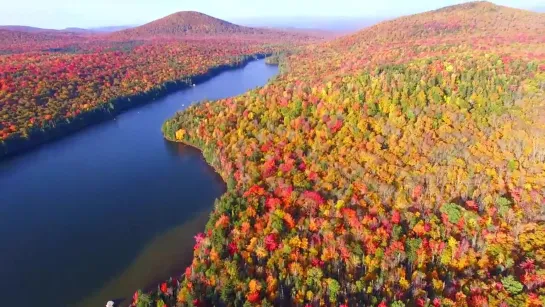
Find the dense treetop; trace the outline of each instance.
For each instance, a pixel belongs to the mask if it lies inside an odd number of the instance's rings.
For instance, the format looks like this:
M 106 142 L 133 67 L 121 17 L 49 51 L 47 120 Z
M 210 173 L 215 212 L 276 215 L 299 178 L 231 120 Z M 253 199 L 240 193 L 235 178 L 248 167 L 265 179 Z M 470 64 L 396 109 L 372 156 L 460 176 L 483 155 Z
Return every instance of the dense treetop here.
M 151 91 L 160 91 L 166 82 L 189 81 L 190 77 L 206 73 L 211 68 L 223 65 L 234 65 L 250 55 L 276 53 L 316 41 L 316 37 L 295 33 L 284 36 L 272 30 L 264 30 L 258 35 L 249 34 L 244 31 L 220 32 L 219 28 L 232 29 L 245 28 L 195 12 L 173 15 L 159 21 L 161 25 L 170 20 L 173 24 L 166 24 L 174 32 L 174 25 L 198 31 L 193 34 L 188 33 L 182 37 L 157 37 L 138 40 L 125 39 L 98 34 L 80 34 L 62 31 L 28 31 L 0 30 L 0 143 L 9 139 L 27 138 L 34 131 L 47 130 L 61 123 L 68 123 L 82 113 L 114 108 L 113 101 L 119 98 L 137 95 Z M 204 36 L 196 34 L 211 28 L 217 29 Z
M 284 61 L 285 72 L 268 85 L 240 96 L 193 106 L 164 123 L 165 137 L 197 146 L 228 183 L 228 192 L 217 202 L 204 233 L 197 235 L 193 261 L 180 282 L 168 281 L 150 296 L 137 292 L 133 304 L 218 305 L 222 302 L 237 306 L 290 304 L 304 306 L 541 306 L 545 304 L 545 145 L 544 134 L 545 80 L 545 27 L 543 15 L 480 2 L 460 5 L 385 22 L 355 34 L 329 42 L 310 46 Z
M 260 32 L 260 30 L 248 27 L 240 26 L 202 13 L 191 11 L 181 11 L 151 22 L 142 26 L 118 32 L 113 36 L 139 37 L 173 36 L 193 34 L 256 34 Z
M 305 33 L 293 33 L 293 31 L 284 31 L 273 29 L 247 27 L 234 24 L 202 13 L 191 11 L 181 11 L 138 27 L 117 32 L 110 35 L 114 39 L 136 39 L 151 38 L 155 39 L 159 37 L 178 38 L 188 36 L 230 36 L 235 35 L 243 37 L 250 37 L 264 39 L 290 39 L 297 38 L 298 40 L 305 38 L 309 40 L 317 35 L 305 35 Z

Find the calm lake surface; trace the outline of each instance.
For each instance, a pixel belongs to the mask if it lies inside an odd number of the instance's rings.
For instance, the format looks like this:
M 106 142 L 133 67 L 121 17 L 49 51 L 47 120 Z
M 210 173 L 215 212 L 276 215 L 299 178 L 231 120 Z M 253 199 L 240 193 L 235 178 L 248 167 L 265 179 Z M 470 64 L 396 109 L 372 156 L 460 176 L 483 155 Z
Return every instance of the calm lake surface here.
M 206 99 L 216 99 L 237 95 L 264 84 L 277 73 L 277 67 L 267 65 L 261 60 L 252 62 L 237 70 L 227 71 L 193 88 L 182 90 L 150 104 L 128 111 L 111 121 L 99 124 L 25 154 L 0 162 L 0 295 L 3 306 L 104 306 L 107 300 L 131 296 L 133 291 L 183 271 L 192 257 L 193 235 L 203 230 L 214 201 L 226 190 L 220 177 L 206 164 L 199 151 L 180 144 L 170 143 L 164 140 L 160 129 L 164 121 L 189 104 Z

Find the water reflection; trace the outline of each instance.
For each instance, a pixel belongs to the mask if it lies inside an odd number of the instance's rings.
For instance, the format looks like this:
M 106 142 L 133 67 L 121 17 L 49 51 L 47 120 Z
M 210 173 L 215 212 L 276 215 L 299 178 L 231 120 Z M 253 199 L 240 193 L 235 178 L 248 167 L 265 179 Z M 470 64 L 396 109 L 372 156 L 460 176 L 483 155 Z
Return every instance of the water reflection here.
M 40 307 L 74 306 L 94 293 L 85 306 L 104 306 L 107 300 L 118 297 L 124 297 L 156 280 L 167 279 L 170 273 L 185 269 L 184 259 L 190 259 L 194 234 L 202 230 L 215 199 L 225 192 L 225 186 L 220 177 L 205 162 L 200 152 L 190 147 L 165 141 L 161 132 L 163 122 L 192 102 L 238 95 L 254 87 L 263 85 L 278 70 L 258 61 L 249 64 L 243 69 L 225 72 L 193 88 L 186 89 L 118 116 L 116 120 L 93 126 L 27 153 L 0 162 L 0 246 L 4 247 L 0 255 L 0 306 L 34 306 L 28 301 L 21 302 L 21 298 L 28 298 L 30 288 L 32 298 L 39 299 Z M 193 225 L 192 217 L 203 219 Z
M 164 140 L 165 151 L 173 157 L 183 156 L 183 144 L 179 143 L 171 142 L 165 139 Z
M 185 268 L 191 264 L 193 253 L 194 235 L 203 230 L 209 217 L 209 212 L 205 211 L 192 218 L 190 222 L 185 223 L 166 232 L 158 236 L 148 245 L 144 249 L 139 255 L 122 274 L 112 280 L 102 289 L 91 297 L 82 302 L 77 306 L 84 307 L 90 307 L 103 306 L 108 299 L 116 299 L 116 302 L 121 302 L 125 298 L 130 298 L 136 289 L 156 286 L 158 283 L 171 277 L 179 277 L 184 272 Z
M 200 156 L 200 151 L 190 146 L 185 145 L 182 143 L 175 142 L 171 142 L 165 139 L 164 142 L 166 150 L 166 151 L 174 157 L 183 158 L 187 155 L 189 154 L 193 155 L 194 154 L 199 154 Z

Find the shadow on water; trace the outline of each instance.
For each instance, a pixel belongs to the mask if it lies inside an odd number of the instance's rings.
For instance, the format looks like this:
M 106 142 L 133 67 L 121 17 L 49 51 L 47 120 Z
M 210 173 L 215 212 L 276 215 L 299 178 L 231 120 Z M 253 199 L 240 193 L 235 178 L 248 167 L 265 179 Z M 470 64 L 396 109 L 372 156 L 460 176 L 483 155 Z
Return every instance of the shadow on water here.
M 225 185 L 218 174 L 207 164 L 199 151 L 191 147 L 165 141 L 161 132 L 161 125 L 178 111 L 197 101 L 217 99 L 241 94 L 255 87 L 264 85 L 279 69 L 266 65 L 263 60 L 253 62 L 238 70 L 226 71 L 207 81 L 122 114 L 113 120 L 89 127 L 79 132 L 31 151 L 0 162 L 0 245 L 3 249 L 0 253 L 0 306 L 39 307 L 75 306 L 78 302 L 84 306 L 104 306 L 108 300 L 130 296 L 135 291 L 183 271 L 192 257 L 193 236 L 202 230 L 215 200 L 225 192 Z
M 182 275 L 186 267 L 190 265 L 193 257 L 194 236 L 198 233 L 203 231 L 213 207 L 213 203 L 208 207 L 199 207 L 197 212 L 189 212 L 183 217 L 187 222 L 169 229 L 153 238 L 138 254 L 136 258 L 123 272 L 105 284 L 100 290 L 76 305 L 80 307 L 86 307 L 103 306 L 108 300 L 112 300 L 121 305 L 128 305 L 129 300 L 137 289 L 143 289 L 155 286 L 159 283 L 171 277 L 176 278 Z M 201 163 L 193 164 L 201 172 L 209 176 L 211 180 L 210 184 L 221 187 L 221 191 L 208 191 L 218 197 L 226 191 L 226 187 L 220 175 L 215 172 L 213 168 L 205 162 L 201 152 L 196 148 L 179 143 L 171 142 L 164 140 L 165 150 L 173 157 L 190 162 L 197 155 Z M 195 204 L 184 203 L 180 200 L 182 207 L 194 207 Z
M 200 163 L 196 165 L 202 172 L 207 174 L 213 177 L 213 181 L 216 186 L 221 186 L 224 188 L 218 197 L 225 193 L 226 189 L 226 184 L 221 176 L 211 166 L 207 164 L 203 156 L 201 151 L 194 147 L 186 145 L 182 143 L 167 141 L 169 140 L 164 139 L 165 151 L 169 153 L 174 157 L 178 157 L 178 158 L 183 160 L 187 157 L 198 155 L 204 163 Z
M 189 154 L 197 154 L 201 155 L 202 153 L 197 149 L 193 147 L 184 145 L 183 143 L 172 142 L 165 139 L 164 138 L 165 151 L 169 153 L 172 157 L 177 157 L 182 159 L 188 155 Z
M 78 307 L 91 307 L 105 305 L 106 301 L 113 300 L 118 305 L 126 306 L 130 303 L 130 299 L 137 289 L 144 289 L 155 286 L 159 283 L 171 277 L 178 278 L 191 263 L 193 255 L 194 236 L 198 233 L 203 231 L 213 207 L 211 202 L 210 207 L 199 208 L 202 212 L 188 213 L 184 218 L 188 221 L 156 236 L 139 252 L 137 258 L 120 274 L 108 282 L 100 290 L 76 305 Z M 164 140 L 165 150 L 173 157 L 184 160 L 197 156 L 201 158 L 203 163 L 197 163 L 198 169 L 212 177 L 213 184 L 224 188 L 218 196 L 226 192 L 226 187 L 220 175 L 210 166 L 205 162 L 201 152 L 196 148 L 179 143 Z M 181 204 L 190 208 L 193 204 Z
M 194 241 L 193 236 L 203 230 L 209 217 L 209 212 L 205 211 L 190 219 L 190 221 L 174 228 L 158 236 L 143 249 L 138 256 L 129 266 L 124 272 L 106 284 L 101 290 L 77 305 L 80 307 L 90 307 L 103 306 L 109 300 L 122 301 L 126 306 L 129 299 L 136 289 L 153 286 L 170 277 L 177 277 L 181 276 L 187 266 L 191 264 L 193 253 L 193 249 Z

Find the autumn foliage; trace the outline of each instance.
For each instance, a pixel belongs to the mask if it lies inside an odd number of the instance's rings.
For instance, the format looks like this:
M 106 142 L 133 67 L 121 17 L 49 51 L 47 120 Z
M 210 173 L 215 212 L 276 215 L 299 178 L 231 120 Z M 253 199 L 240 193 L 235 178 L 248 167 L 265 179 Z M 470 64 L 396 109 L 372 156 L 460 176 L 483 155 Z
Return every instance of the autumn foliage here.
M 285 41 L 290 39 L 303 40 L 315 40 L 319 33 L 309 33 L 301 31 L 295 34 L 293 31 L 283 31 L 270 29 L 247 27 L 234 24 L 199 12 L 189 11 L 181 11 L 138 27 L 117 32 L 109 36 L 112 38 L 126 40 L 148 39 L 184 37 L 187 36 L 198 36 L 202 37 L 211 36 L 235 36 L 247 39 L 272 40 L 281 40 Z
M 310 46 L 286 60 L 289 70 L 266 86 L 237 97 L 194 105 L 165 123 L 163 130 L 167 138 L 200 147 L 207 159 L 225 179 L 230 189 L 216 204 L 204 233 L 199 234 L 192 265 L 188 267 L 174 296 L 167 297 L 151 293 L 156 302 L 192 306 L 230 305 L 365 306 L 539 306 L 545 305 L 545 149 L 543 111 L 545 100 L 545 28 L 543 15 L 478 2 L 456 6 L 386 22 L 335 41 Z
M 185 35 L 181 37 L 150 37 L 140 40 L 123 39 L 99 34 L 95 35 L 45 31 L 31 32 L 0 30 L 0 98 L 0 143 L 12 139 L 23 139 L 32 137 L 33 133 L 44 131 L 46 133 L 60 124 L 68 124 L 82 114 L 95 111 L 110 112 L 116 108 L 115 101 L 127 97 L 134 97 L 147 93 L 164 91 L 164 84 L 176 82 L 190 83 L 193 77 L 205 74 L 212 68 L 222 66 L 234 66 L 253 55 L 278 53 L 317 40 L 308 36 L 294 33 L 286 37 L 274 31 L 265 31 L 259 35 L 248 34 L 244 31 L 215 33 L 208 35 Z M 217 23 L 240 27 L 208 16 L 197 23 L 192 20 L 186 22 L 184 26 L 196 28 L 218 28 Z M 164 31 L 175 30 L 171 24 L 170 28 L 162 27 Z

